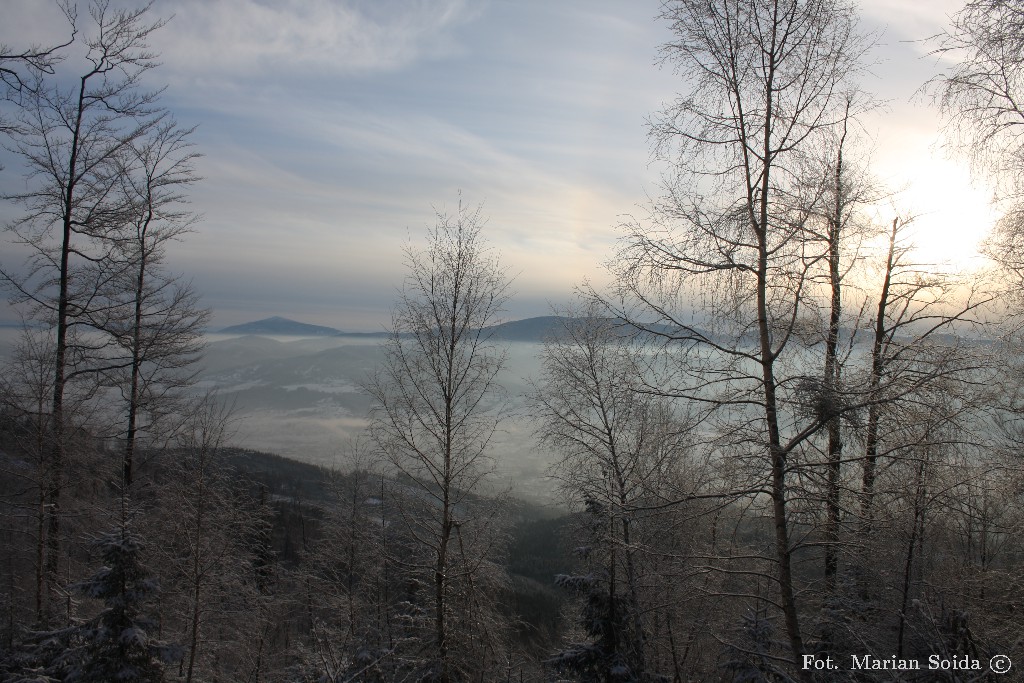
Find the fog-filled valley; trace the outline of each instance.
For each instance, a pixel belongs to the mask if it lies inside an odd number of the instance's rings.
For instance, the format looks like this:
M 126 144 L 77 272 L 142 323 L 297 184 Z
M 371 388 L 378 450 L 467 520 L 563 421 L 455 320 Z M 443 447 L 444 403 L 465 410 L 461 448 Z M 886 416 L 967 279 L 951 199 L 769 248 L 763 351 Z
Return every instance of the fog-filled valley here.
M 193 393 L 214 392 L 232 409 L 231 445 L 271 453 L 330 468 L 347 469 L 349 450 L 367 439 L 364 433 L 373 401 L 362 388 L 382 359 L 383 334 L 319 336 L 307 337 L 288 335 L 239 335 L 210 330 L 206 335 L 202 359 L 196 364 L 199 372 Z M 538 376 L 543 335 L 554 330 L 551 319 L 537 318 L 541 325 L 518 336 L 532 337 L 532 341 L 497 339 L 497 343 L 507 350 L 507 361 L 498 378 L 503 393 L 493 407 L 505 415 L 488 453 L 493 459 L 495 477 L 491 483 L 495 491 L 509 489 L 513 495 L 542 504 L 557 504 L 556 482 L 549 477 L 552 456 L 537 442 L 532 431 L 525 398 L 530 390 L 530 381 Z M 0 360 L 7 360 L 21 333 L 19 326 L 0 327 Z
M 233 407 L 237 418 L 233 442 L 239 446 L 275 453 L 313 464 L 345 468 L 345 450 L 352 447 L 366 426 L 372 400 L 361 387 L 381 362 L 380 339 L 342 336 L 309 338 L 248 336 L 236 337 L 213 333 L 205 350 L 198 389 L 214 389 Z M 509 487 L 514 495 L 541 502 L 554 502 L 554 484 L 547 475 L 553 459 L 533 438 L 525 401 L 530 379 L 539 373 L 541 342 L 507 341 L 508 360 L 498 379 L 504 395 L 498 408 L 507 413 L 488 453 L 494 460 L 496 476 L 491 484 L 497 490 Z

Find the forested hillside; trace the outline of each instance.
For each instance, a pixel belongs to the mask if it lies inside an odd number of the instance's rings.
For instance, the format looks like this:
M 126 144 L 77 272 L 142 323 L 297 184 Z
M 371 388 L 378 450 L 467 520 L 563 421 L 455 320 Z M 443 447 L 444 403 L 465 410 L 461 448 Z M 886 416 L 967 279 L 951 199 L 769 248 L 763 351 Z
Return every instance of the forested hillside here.
M 516 274 L 497 248 L 483 208 L 459 197 L 393 254 L 404 270 L 380 345 L 324 346 L 336 329 L 270 318 L 257 329 L 313 335 L 301 368 L 270 339 L 203 347 L 212 313 L 170 255 L 204 227 L 189 198 L 201 185 L 194 131 L 165 106 L 160 58 L 149 46 L 168 21 L 159 5 L 93 0 L 80 8 L 61 0 L 65 43 L 24 45 L 10 25 L 0 26 L 0 121 L 7 186 L 0 280 L 23 329 L 0 373 L 0 679 L 19 683 L 145 681 L 415 682 L 1016 681 L 1024 664 L 1024 506 L 1022 326 L 1024 5 L 1020 0 L 972 0 L 928 44 L 944 68 L 918 91 L 943 113 L 947 147 L 993 184 L 1000 219 L 986 242 L 986 267 L 932 266 L 909 237 L 915 218 L 873 168 L 864 121 L 882 108 L 865 86 L 878 39 L 861 31 L 857 7 L 838 0 L 664 0 L 658 20 L 672 33 L 659 55 L 680 86 L 647 121 L 653 160 L 664 169 L 663 183 L 638 217 L 625 216 L 604 284 L 585 282 L 551 316 L 510 323 L 505 315 L 517 295 Z M 291 459 L 249 448 L 238 415 L 284 399 L 366 427 L 339 451 Z M 506 486 L 495 445 L 504 437 L 546 464 L 554 504 L 527 503 Z M 509 395 L 510 343 L 540 335 L 538 374 Z M 333 374 L 344 361 L 363 370 L 357 379 Z

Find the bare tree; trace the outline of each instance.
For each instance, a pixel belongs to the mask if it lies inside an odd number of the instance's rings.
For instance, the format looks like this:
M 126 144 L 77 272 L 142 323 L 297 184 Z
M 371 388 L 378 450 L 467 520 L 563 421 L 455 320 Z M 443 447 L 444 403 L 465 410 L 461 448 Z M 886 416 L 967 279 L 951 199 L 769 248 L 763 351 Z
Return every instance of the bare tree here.
M 61 5 L 86 51 L 83 69 L 71 88 L 47 79 L 49 68 L 36 69 L 33 78 L 17 99 L 10 133 L 14 151 L 26 168 L 27 190 L 6 198 L 24 207 L 24 216 L 5 227 L 30 253 L 25 268 L 2 267 L 0 277 L 14 292 L 15 300 L 28 306 L 30 315 L 52 324 L 55 330 L 55 354 L 51 417 L 51 480 L 47 488 L 47 582 L 55 587 L 61 544 L 62 496 L 67 452 L 64 398 L 67 383 L 79 375 L 94 373 L 95 339 L 77 331 L 89 328 L 84 312 L 94 310 L 102 299 L 98 293 L 115 270 L 85 267 L 110 261 L 114 247 L 112 235 L 124 225 L 125 207 L 118 188 L 122 160 L 130 145 L 155 126 L 161 112 L 156 104 L 157 92 L 141 90 L 143 74 L 156 66 L 155 55 L 147 49 L 147 40 L 164 22 L 147 20 L 148 5 L 132 10 L 115 10 L 104 0 L 97 0 L 89 5 L 90 31 L 77 34 L 77 13 L 68 2 Z
M 637 681 L 653 680 L 657 666 L 647 647 L 664 602 L 664 595 L 643 590 L 658 582 L 643 551 L 649 542 L 667 551 L 665 539 L 654 540 L 664 530 L 664 520 L 641 510 L 666 501 L 668 481 L 681 470 L 685 456 L 687 431 L 668 400 L 644 391 L 638 386 L 645 362 L 644 350 L 615 320 L 601 317 L 602 309 L 592 304 L 564 319 L 563 327 L 544 344 L 542 376 L 531 397 L 540 441 L 554 450 L 558 458 L 552 469 L 568 504 L 587 511 L 583 516 L 591 571 L 587 578 L 563 577 L 563 582 L 585 594 L 591 604 L 584 617 L 595 643 L 575 644 L 555 658 L 560 668 L 615 680 L 613 672 Z
M 865 108 L 861 96 L 850 94 L 846 100 L 842 122 L 836 129 L 821 132 L 819 150 L 807 155 L 805 185 L 796 205 L 808 207 L 807 230 L 809 240 L 820 243 L 825 250 L 817 272 L 809 271 L 810 281 L 803 308 L 810 329 L 801 332 L 810 348 L 823 346 L 823 372 L 820 386 L 808 378 L 805 384 L 817 411 L 827 417 L 822 455 L 828 463 L 822 486 L 825 518 L 823 531 L 825 594 L 826 599 L 834 592 L 839 566 L 839 532 L 843 515 L 842 502 L 844 451 L 844 430 L 842 410 L 846 366 L 856 342 L 856 332 L 865 313 L 864 301 L 856 301 L 861 294 L 856 281 L 862 274 L 866 240 L 877 235 L 876 223 L 866 215 L 866 208 L 882 199 L 884 193 L 868 172 L 866 159 L 858 150 L 856 131 L 858 110 Z M 844 292 L 844 285 L 852 272 L 855 281 L 853 298 Z
M 408 661 L 418 655 L 418 645 L 402 625 L 406 622 L 402 603 L 401 572 L 395 572 L 395 560 L 389 557 L 389 537 L 401 536 L 392 522 L 389 482 L 384 474 L 378 472 L 377 454 L 356 440 L 346 449 L 340 470 L 332 471 L 329 482 L 337 504 L 324 507 L 319 533 L 307 543 L 303 534 L 304 570 L 295 577 L 299 591 L 304 593 L 305 615 L 309 623 L 309 644 L 303 653 L 303 666 L 311 675 L 327 676 L 332 680 L 400 681 L 409 671 Z
M 470 664 L 462 654 L 489 636 L 485 629 L 462 621 L 453 603 L 460 599 L 479 600 L 482 594 L 476 584 L 483 576 L 492 541 L 491 516 L 475 510 L 474 492 L 478 493 L 492 465 L 487 452 L 498 424 L 501 393 L 495 377 L 505 362 L 505 351 L 494 344 L 488 326 L 494 324 L 508 296 L 509 280 L 495 257 L 488 250 L 481 233 L 484 222 L 479 209 L 471 210 L 460 204 L 455 215 L 439 213 L 425 249 L 406 248 L 408 274 L 396 308 L 381 367 L 365 387 L 376 403 L 369 434 L 410 488 L 401 512 L 417 553 L 403 562 L 408 569 L 427 573 L 432 591 L 431 616 L 432 665 L 438 681 L 453 681 Z M 479 660 L 472 666 L 486 666 Z
M 32 562 L 8 568 L 11 577 L 9 586 L 14 584 L 13 574 L 24 572 L 26 565 L 31 566 L 33 603 L 35 623 L 43 624 L 46 505 L 46 483 L 49 479 L 47 450 L 48 438 L 48 400 L 52 396 L 53 360 L 53 340 L 49 335 L 26 328 L 9 361 L 4 365 L 0 387 L 0 410 L 9 422 L 13 437 L 8 447 L 16 448 L 30 467 L 6 466 L 0 473 L 11 488 L 5 487 L 4 506 L 9 510 L 5 516 L 12 531 L 8 562 L 14 563 L 24 545 L 15 541 L 13 534 L 32 538 Z M 12 594 L 10 598 L 12 610 L 16 601 Z M 24 519 L 24 524 L 17 524 L 18 517 Z
M 993 179 L 1006 209 L 988 246 L 989 254 L 1015 276 L 1018 286 L 1024 274 L 1024 172 L 1024 4 L 1018 0 L 970 0 L 954 17 L 951 29 L 937 36 L 936 53 L 950 62 L 950 67 L 927 85 L 946 117 L 946 131 L 951 144 L 971 161 L 976 171 Z
M 23 50 L 18 50 L 0 42 L 0 95 L 14 102 L 29 91 L 31 84 L 38 83 L 38 74 L 55 75 L 55 66 L 65 59 L 60 50 L 74 43 L 74 30 L 72 27 L 72 36 L 67 43 L 47 47 L 35 45 Z M 0 134 L 11 132 L 15 129 L 4 117 L 4 113 L 0 109 Z M 66 14 L 70 7 L 63 4 L 62 8 Z
M 618 313 L 684 351 L 671 393 L 717 409 L 726 408 L 753 428 L 746 447 L 761 451 L 773 518 L 778 603 L 784 616 L 792 662 L 805 652 L 793 582 L 791 529 L 787 510 L 790 455 L 828 421 L 824 414 L 800 421 L 782 409 L 795 382 L 783 375 L 783 359 L 795 343 L 813 269 L 827 256 L 821 245 L 808 238 L 807 209 L 794 202 L 799 165 L 820 134 L 844 120 L 846 96 L 866 46 L 856 31 L 853 8 L 832 0 L 721 0 L 713 3 L 682 0 L 665 3 L 663 13 L 676 37 L 663 48 L 664 57 L 690 85 L 690 90 L 668 107 L 650 127 L 656 154 L 673 166 L 665 197 L 655 208 L 654 227 L 632 225 L 616 263 L 622 303 Z M 690 304 L 701 309 L 699 323 L 695 322 Z
M 1024 189 L 1020 184 L 1020 171 L 1024 162 L 1024 22 L 1024 4 L 1017 0 L 970 0 L 954 17 L 951 29 L 939 35 L 936 53 L 951 62 L 949 69 L 931 81 L 930 86 L 949 123 L 948 131 L 953 139 L 981 171 L 994 173 L 1010 192 L 1016 195 Z
M 4 521 L 4 529 L 12 533 L 7 570 L 13 605 L 20 607 L 17 622 L 43 628 L 58 609 L 70 619 L 74 613 L 75 603 L 72 592 L 63 590 L 52 592 L 46 576 L 47 547 L 48 495 L 53 477 L 51 451 L 52 427 L 50 409 L 52 394 L 54 344 L 53 331 L 25 325 L 10 357 L 0 367 L 0 477 L 0 516 Z M 71 549 L 60 558 L 61 573 L 72 577 L 81 556 L 74 551 L 84 550 L 75 534 L 88 531 L 97 520 L 95 513 L 106 504 L 98 499 L 95 484 L 107 475 L 101 455 L 102 447 L 92 429 L 102 430 L 107 424 L 95 401 L 95 385 L 76 383 L 65 393 L 65 413 L 68 438 L 74 440 L 78 457 L 68 468 L 78 485 L 70 491 L 66 502 L 76 513 L 67 528 Z M 31 605 L 13 600 L 14 587 L 32 596 Z
M 186 281 L 167 272 L 163 263 L 167 244 L 188 232 L 196 217 L 185 209 L 183 191 L 197 180 L 193 165 L 196 155 L 188 139 L 193 129 L 182 129 L 172 120 L 163 120 L 150 134 L 133 142 L 126 153 L 119 179 L 128 213 L 117 244 L 117 275 L 109 281 L 111 303 L 101 308 L 98 315 L 90 313 L 91 325 L 114 338 L 116 347 L 103 374 L 121 391 L 127 412 L 122 463 L 122 480 L 124 487 L 132 484 L 135 449 L 140 432 L 155 432 L 163 416 L 173 415 L 180 402 L 182 390 L 192 385 L 197 371 L 192 367 L 202 349 L 201 333 L 210 313 L 199 305 L 198 296 Z M 139 423 L 142 412 L 148 413 L 149 423 L 143 428 Z
M 248 633 L 254 578 L 251 572 L 253 526 L 260 523 L 253 510 L 246 507 L 238 494 L 238 480 L 225 461 L 227 444 L 232 428 L 231 407 L 212 392 L 195 401 L 171 448 L 164 453 L 167 462 L 160 476 L 149 534 L 160 539 L 157 551 L 162 569 L 161 579 L 169 589 L 165 607 L 167 629 L 174 632 L 184 651 L 178 674 L 185 682 L 206 678 L 214 672 L 230 676 L 233 650 L 217 641 L 245 642 L 239 632 Z
M 962 279 L 931 272 L 930 265 L 915 261 L 912 247 L 904 237 L 909 220 L 896 217 L 889 232 L 874 315 L 871 321 L 871 355 L 866 380 L 861 390 L 867 411 L 867 419 L 864 429 L 864 454 L 862 470 L 860 518 L 864 535 L 870 533 L 872 521 L 872 500 L 886 413 L 890 430 L 898 423 L 898 409 L 901 403 L 918 403 L 920 392 L 927 391 L 932 384 L 959 382 L 963 388 L 983 382 L 981 371 L 992 364 L 982 355 L 965 353 L 963 340 L 942 338 L 943 333 L 957 333 L 969 325 L 979 323 L 977 312 L 993 300 L 991 293 L 977 290 Z

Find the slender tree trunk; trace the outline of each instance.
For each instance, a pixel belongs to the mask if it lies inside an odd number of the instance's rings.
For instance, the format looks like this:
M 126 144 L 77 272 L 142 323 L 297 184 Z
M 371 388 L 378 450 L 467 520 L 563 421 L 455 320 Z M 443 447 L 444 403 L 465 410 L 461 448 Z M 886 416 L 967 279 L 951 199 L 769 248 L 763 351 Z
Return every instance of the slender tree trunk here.
M 381 475 L 380 485 L 381 513 L 380 535 L 381 541 L 381 555 L 383 559 L 383 576 L 377 575 L 377 604 L 378 626 L 382 631 L 389 650 L 393 650 L 395 646 L 394 634 L 390 606 L 391 601 L 390 590 L 391 583 L 390 562 L 388 558 L 387 525 L 387 502 L 385 486 L 385 477 Z
M 617 558 L 616 545 L 613 541 L 611 545 L 609 563 L 609 588 L 608 611 L 605 628 L 607 652 L 618 653 L 620 648 L 619 627 L 620 621 L 617 608 Z M 602 662 L 602 669 L 603 683 L 614 683 L 611 670 L 611 662 L 605 657 Z M 609 505 L 608 535 L 613 539 L 615 534 L 614 511 Z
M 613 465 L 615 470 L 618 493 L 619 512 L 621 516 L 621 533 L 625 563 L 627 587 L 629 594 L 630 619 L 633 629 L 629 642 L 632 656 L 638 669 L 632 673 L 640 678 L 644 678 L 646 667 L 644 648 L 644 637 L 642 625 L 634 559 L 634 555 L 631 543 L 630 520 L 626 513 L 628 502 L 626 490 L 626 484 L 616 450 L 613 445 L 612 450 Z
M 40 482 L 38 501 L 37 524 L 35 582 L 35 617 L 37 625 L 42 626 L 44 622 L 45 594 L 45 577 L 44 566 L 45 558 L 46 522 L 47 518 L 46 511 L 46 487 Z
M 349 624 L 348 635 L 354 640 L 356 633 L 356 621 L 357 617 L 355 604 L 356 578 L 357 571 L 356 566 L 356 548 L 359 541 L 356 527 L 359 522 L 359 509 L 361 489 L 361 475 L 357 470 L 352 473 L 353 480 L 350 507 L 348 551 L 348 569 L 346 578 L 347 600 L 349 610 L 348 619 Z
M 825 556 L 824 564 L 825 586 L 825 596 L 830 596 L 835 592 L 839 563 L 839 532 L 841 524 L 841 468 L 842 448 L 840 418 L 837 416 L 830 419 L 827 426 L 828 438 L 828 459 L 826 505 Z
M 759 328 L 761 333 L 762 375 L 769 442 L 769 455 L 771 462 L 772 497 L 776 552 L 779 569 L 779 585 L 786 626 L 794 661 L 798 663 L 804 652 L 792 575 L 790 540 L 788 528 L 786 490 L 786 470 L 787 454 L 781 444 L 781 437 L 778 419 L 776 389 L 773 364 L 774 356 L 771 348 L 766 309 L 766 291 L 764 279 L 760 278 L 758 285 Z M 801 677 L 810 681 L 810 675 L 803 671 Z M 762 263 L 766 262 L 766 251 L 762 249 Z
M 669 640 L 670 650 L 673 668 L 673 674 L 672 683 L 682 683 L 681 670 L 681 666 L 685 661 L 689 646 L 687 642 L 687 648 L 681 660 L 679 655 L 672 626 L 672 615 L 670 613 L 666 615 L 666 629 Z
M 849 115 L 849 101 L 843 123 L 843 131 L 839 142 L 834 173 L 834 197 L 833 212 L 828 221 L 828 251 L 829 278 L 831 289 L 830 316 L 826 344 L 825 373 L 825 407 L 832 412 L 838 408 L 834 404 L 838 394 L 841 368 L 838 358 L 838 342 L 842 310 L 842 288 L 840 268 L 840 242 L 843 224 L 843 209 L 845 205 L 843 154 Z M 838 571 L 839 541 L 839 531 L 841 520 L 840 496 L 842 455 L 841 424 L 839 414 L 829 415 L 827 426 L 827 469 L 825 554 L 824 567 L 826 596 L 833 595 Z
M 451 498 L 453 425 L 452 404 L 452 360 L 455 349 L 451 349 L 448 358 L 448 382 L 446 388 L 445 413 L 444 419 L 445 437 L 443 472 L 442 511 L 440 535 L 435 572 L 435 632 L 440 668 L 440 683 L 450 683 L 450 668 L 448 648 L 448 637 L 446 620 L 449 559 L 448 548 L 453 528 L 453 514 Z
M 46 457 L 46 432 L 47 428 L 44 411 L 45 399 L 45 391 L 40 390 L 37 394 L 35 429 L 36 433 L 36 454 L 39 470 L 36 530 L 35 595 L 35 616 L 36 624 L 41 627 L 44 625 L 46 598 L 46 589 L 44 564 L 46 555 L 45 551 L 47 514 Z
M 143 249 L 136 282 L 132 336 L 132 359 L 130 383 L 130 393 L 128 411 L 128 420 L 125 449 L 123 459 L 123 483 L 126 488 L 131 486 L 133 479 L 133 465 L 137 428 L 138 411 L 140 395 L 141 347 L 142 305 L 143 291 L 145 280 L 145 250 Z
M 195 521 L 192 566 L 192 603 L 189 643 L 189 655 L 185 683 L 192 683 L 195 663 L 199 647 L 201 622 L 203 574 L 201 545 L 205 531 L 204 522 L 205 504 L 205 477 L 206 449 L 204 445 L 200 450 L 198 466 L 198 472 L 199 478 L 195 486 L 196 514 Z
M 788 526 L 786 492 L 786 468 L 787 454 L 781 443 L 774 369 L 775 352 L 772 347 L 767 295 L 768 265 L 768 210 L 770 187 L 770 160 L 772 156 L 770 137 L 770 125 L 766 124 L 764 129 L 763 154 L 766 166 L 762 171 L 758 199 L 752 191 L 748 195 L 751 220 L 758 246 L 758 258 L 756 272 L 756 300 L 762 376 L 762 387 L 768 436 L 768 455 L 770 459 L 772 488 L 772 503 L 780 594 L 787 632 L 794 663 L 799 662 L 804 650 L 800 629 L 797 605 L 793 587 L 790 541 Z M 773 78 L 769 76 L 767 92 L 772 93 Z M 810 681 L 810 674 L 801 670 L 801 678 Z M 771 111 L 772 104 L 769 96 L 768 110 Z
M 450 677 L 447 635 L 446 612 L 448 557 L 448 545 L 451 537 L 452 527 L 450 504 L 447 491 L 444 492 L 443 515 L 440 543 L 438 548 L 435 572 L 435 633 L 439 662 L 441 667 L 440 678 L 441 683 L 448 683 Z
M 979 558 L 981 577 L 979 593 L 979 603 L 983 604 L 986 597 L 986 586 L 987 580 L 986 576 L 989 562 L 989 555 L 987 545 L 989 536 L 990 516 L 988 497 L 988 490 L 983 485 L 982 494 L 981 527 L 979 531 Z
M 126 487 L 131 485 L 133 478 L 133 464 L 136 441 L 138 412 L 140 400 L 141 367 L 143 354 L 141 338 L 145 284 L 149 253 L 147 246 L 148 229 L 154 218 L 152 188 L 150 184 L 147 188 L 147 212 L 138 232 L 139 252 L 139 260 L 135 284 L 131 350 L 132 356 L 128 421 L 123 462 L 123 480 Z
M 872 351 L 872 367 L 869 388 L 870 403 L 868 413 L 868 421 L 865 440 L 865 459 L 863 468 L 861 498 L 861 536 L 865 539 L 869 537 L 873 526 L 873 501 L 878 452 L 878 435 L 880 412 L 877 393 L 881 382 L 881 375 L 884 368 L 884 358 L 886 330 L 885 319 L 895 255 L 895 246 L 899 218 L 893 220 L 890 236 L 886 267 L 877 313 Z
M 918 467 L 914 503 L 914 515 L 911 534 L 908 544 L 903 576 L 902 595 L 897 640 L 897 659 L 902 658 L 904 650 L 904 640 L 906 620 L 906 612 L 909 602 L 911 576 L 914 563 L 914 547 L 923 539 L 924 529 L 924 509 L 926 492 L 924 478 L 925 461 L 921 460 Z
M 453 452 L 455 435 L 454 413 L 457 336 L 460 326 L 457 317 L 459 291 L 456 291 L 450 317 L 444 321 L 448 338 L 444 352 L 442 370 L 444 374 L 443 379 L 444 412 L 443 419 L 444 439 L 442 493 L 442 513 L 440 535 L 435 572 L 435 623 L 438 654 L 441 668 L 440 683 L 449 683 L 451 679 L 448 636 L 446 619 L 449 563 L 448 548 L 455 523 L 453 516 L 454 512 L 451 499 L 454 474 Z
M 59 581 L 58 575 L 61 550 L 61 499 L 63 487 L 65 452 L 65 434 L 64 399 L 67 356 L 67 336 L 69 312 L 69 276 L 72 229 L 72 215 L 77 175 L 79 140 L 83 112 L 86 77 L 80 82 L 76 122 L 70 146 L 71 154 L 68 164 L 67 185 L 62 210 L 62 240 L 58 284 L 58 302 L 56 326 L 56 339 L 52 404 L 52 429 L 51 462 L 48 492 L 47 515 L 47 546 L 46 573 L 50 591 L 55 591 Z
M 773 517 L 781 603 L 794 664 L 798 663 L 804 651 L 792 575 L 790 541 L 787 515 L 786 468 L 787 454 L 781 442 L 774 370 L 775 351 L 772 344 L 767 293 L 769 273 L 768 264 L 769 208 L 771 189 L 771 178 L 775 153 L 772 147 L 772 120 L 770 116 L 765 121 L 761 130 L 761 168 L 759 174 L 752 174 L 748 152 L 744 146 L 747 169 L 747 203 L 750 223 L 757 242 L 756 288 L 756 307 L 762 376 L 762 388 L 768 437 L 768 453 L 771 469 Z M 765 92 L 767 96 L 765 111 L 771 114 L 774 109 L 774 86 L 777 64 L 772 60 L 766 66 Z M 770 47 L 766 53 L 773 60 L 777 57 L 776 43 L 780 9 L 777 2 L 773 9 L 775 16 L 771 23 Z M 799 675 L 802 680 L 811 681 L 811 675 L 800 668 Z M 760 182 L 750 183 L 756 178 Z

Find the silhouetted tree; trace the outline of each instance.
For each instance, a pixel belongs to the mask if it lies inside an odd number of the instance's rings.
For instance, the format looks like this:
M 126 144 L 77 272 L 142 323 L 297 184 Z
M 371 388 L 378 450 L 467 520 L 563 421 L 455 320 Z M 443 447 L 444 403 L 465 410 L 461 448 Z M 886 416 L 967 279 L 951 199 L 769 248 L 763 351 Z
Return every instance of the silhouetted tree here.
M 790 420 L 784 408 L 790 383 L 784 375 L 784 358 L 793 349 L 814 266 L 825 256 L 823 246 L 808 240 L 806 207 L 794 206 L 801 161 L 827 131 L 843 120 L 844 107 L 866 43 L 857 35 L 855 13 L 849 5 L 831 0 L 678 0 L 665 3 L 662 14 L 675 36 L 663 49 L 664 59 L 686 80 L 689 89 L 654 120 L 651 131 L 656 156 L 672 165 L 665 196 L 655 207 L 652 226 L 631 225 L 615 265 L 622 304 L 616 313 L 681 349 L 680 368 L 669 393 L 709 406 L 724 418 L 746 426 L 745 436 L 733 431 L 740 448 L 761 454 L 763 479 L 750 482 L 770 495 L 774 534 L 775 578 L 793 663 L 805 652 L 793 575 L 793 545 L 788 508 L 791 453 L 822 428 L 826 421 L 817 416 L 805 421 Z M 693 322 L 691 304 L 701 311 L 699 322 Z
M 189 230 L 196 217 L 185 209 L 184 191 L 197 180 L 193 165 L 196 155 L 189 140 L 192 129 L 183 129 L 171 120 L 164 120 L 147 134 L 128 146 L 118 178 L 125 205 L 125 220 L 115 251 L 118 273 L 107 283 L 109 303 L 89 316 L 92 325 L 115 340 L 104 375 L 121 393 L 126 406 L 122 468 L 123 486 L 132 485 L 135 447 L 140 434 L 158 432 L 162 418 L 174 415 L 180 408 L 184 390 L 193 384 L 197 371 L 195 365 L 202 348 L 202 331 L 210 312 L 200 306 L 197 293 L 179 277 L 167 272 L 164 262 L 166 246 Z M 149 424 L 139 425 L 144 413 Z
M 406 248 L 407 277 L 392 319 L 392 331 L 384 347 L 384 361 L 366 387 L 375 402 L 369 434 L 394 468 L 408 492 L 395 499 L 413 549 L 400 563 L 430 587 L 430 675 L 442 683 L 460 679 L 471 670 L 487 670 L 487 649 L 477 646 L 496 636 L 496 625 L 477 612 L 493 595 L 481 583 L 487 576 L 493 543 L 493 511 L 481 511 L 472 496 L 479 491 L 492 467 L 488 449 L 496 429 L 501 398 L 496 376 L 506 360 L 504 351 L 492 342 L 490 329 L 508 297 L 509 280 L 495 257 L 489 253 L 481 233 L 484 222 L 479 209 L 469 210 L 460 203 L 455 215 L 438 214 L 435 227 L 429 231 L 427 249 Z
M 1018 0 L 970 0 L 952 19 L 952 28 L 936 36 L 936 51 L 946 70 L 927 84 L 946 119 L 947 142 L 972 163 L 975 172 L 992 181 L 1004 213 L 988 241 L 987 252 L 1013 281 L 1004 294 L 1020 305 L 1020 286 L 1024 275 L 1024 141 L 1024 4 Z
M 133 143 L 157 125 L 161 115 L 156 92 L 141 89 L 143 75 L 158 64 L 147 46 L 148 37 L 164 23 L 147 19 L 149 6 L 127 10 L 112 9 L 106 0 L 97 0 L 89 5 L 90 30 L 79 29 L 76 8 L 67 2 L 61 5 L 85 54 L 82 71 L 70 88 L 53 75 L 54 58 L 35 65 L 16 99 L 9 132 L 14 153 L 25 167 L 26 189 L 6 198 L 24 208 L 25 214 L 5 228 L 31 252 L 24 267 L 2 266 L 0 277 L 14 293 L 15 301 L 27 306 L 28 315 L 54 326 L 55 354 L 52 390 L 46 516 L 46 581 L 51 591 L 57 586 L 61 544 L 68 428 L 64 400 L 67 384 L 77 377 L 97 373 L 97 358 L 103 356 L 104 343 L 84 333 L 89 327 L 87 313 L 95 314 L 105 304 L 100 292 L 118 271 L 114 245 L 126 218 L 124 196 L 117 191 L 122 178 L 124 157 Z
M 686 459 L 686 429 L 667 400 L 643 389 L 645 351 L 615 320 L 600 317 L 601 308 L 591 305 L 564 318 L 564 323 L 544 345 L 542 375 L 531 397 L 539 440 L 557 455 L 551 469 L 567 504 L 586 508 L 586 565 L 590 573 L 581 577 L 565 577 L 560 582 L 585 599 L 585 630 L 599 641 L 590 646 L 577 644 L 557 658 L 560 668 L 600 672 L 608 680 L 635 680 L 650 681 L 648 644 L 659 610 L 650 607 L 664 599 L 648 592 L 659 583 L 645 553 L 661 521 L 641 511 L 643 507 L 665 502 L 671 480 Z M 602 607 L 609 611 L 601 617 L 594 612 Z M 607 678 L 616 667 L 622 675 Z

